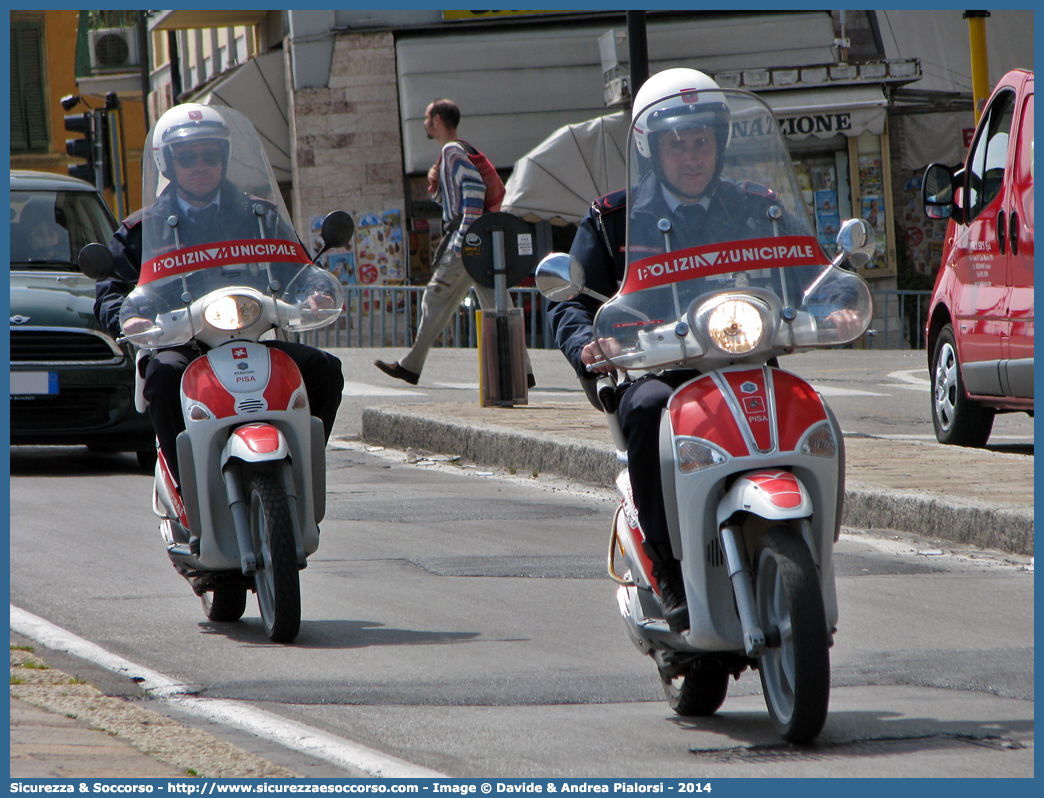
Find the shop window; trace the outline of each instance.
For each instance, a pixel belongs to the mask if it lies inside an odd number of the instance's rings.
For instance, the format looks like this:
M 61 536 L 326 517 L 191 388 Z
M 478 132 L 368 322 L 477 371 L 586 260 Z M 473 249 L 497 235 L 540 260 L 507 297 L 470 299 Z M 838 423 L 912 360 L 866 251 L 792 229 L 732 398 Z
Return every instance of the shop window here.
M 805 209 L 821 247 L 828 256 L 832 257 L 836 252 L 836 238 L 841 220 L 851 217 L 851 204 L 848 187 L 847 153 L 840 151 L 801 152 L 800 159 L 794 163 L 795 172 L 805 201 Z
M 46 102 L 43 81 L 42 25 L 34 22 L 12 22 L 10 30 L 10 75 L 11 83 L 10 106 L 11 152 L 47 149 L 49 143 L 46 116 Z

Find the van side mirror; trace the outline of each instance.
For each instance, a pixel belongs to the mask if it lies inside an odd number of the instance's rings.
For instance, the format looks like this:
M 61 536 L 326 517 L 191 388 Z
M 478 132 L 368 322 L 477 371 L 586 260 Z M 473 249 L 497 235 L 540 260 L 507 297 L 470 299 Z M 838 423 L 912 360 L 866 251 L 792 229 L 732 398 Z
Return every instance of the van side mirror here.
M 927 218 L 936 219 L 947 219 L 952 218 L 958 223 L 962 223 L 963 213 L 957 202 L 957 189 L 963 181 L 964 170 L 962 169 L 955 173 L 945 165 L 934 163 L 927 167 L 922 183 L 921 195 L 923 208 Z
M 96 282 L 114 276 L 114 259 L 112 253 L 105 245 L 98 243 L 91 243 L 82 248 L 78 256 L 78 264 L 82 273 Z

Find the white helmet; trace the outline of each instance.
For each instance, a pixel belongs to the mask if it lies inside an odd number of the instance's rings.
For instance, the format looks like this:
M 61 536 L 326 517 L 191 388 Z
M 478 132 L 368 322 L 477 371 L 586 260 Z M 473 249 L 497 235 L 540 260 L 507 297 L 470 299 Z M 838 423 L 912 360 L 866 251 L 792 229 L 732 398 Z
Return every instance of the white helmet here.
M 633 101 L 632 122 L 636 147 L 643 157 L 651 159 L 654 148 L 655 134 L 661 131 L 712 127 L 716 129 L 719 153 L 723 153 L 731 134 L 731 116 L 728 104 L 717 83 L 705 73 L 689 68 L 672 68 L 653 75 L 641 86 Z M 719 157 L 719 166 L 723 160 Z
M 229 159 L 231 134 L 227 125 L 218 111 L 214 107 L 193 103 L 184 103 L 171 108 L 162 115 L 155 125 L 152 141 L 152 152 L 160 173 L 169 179 L 168 171 L 172 164 L 172 145 L 182 142 L 204 140 L 217 140 L 221 145 L 225 169 Z

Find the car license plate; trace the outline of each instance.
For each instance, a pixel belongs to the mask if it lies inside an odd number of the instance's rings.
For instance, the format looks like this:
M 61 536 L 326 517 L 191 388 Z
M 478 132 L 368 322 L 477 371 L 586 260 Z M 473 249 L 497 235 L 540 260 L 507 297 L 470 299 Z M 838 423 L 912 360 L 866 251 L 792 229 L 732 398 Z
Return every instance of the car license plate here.
M 37 395 L 51 395 L 58 394 L 58 372 L 32 371 L 23 372 L 13 371 L 10 374 L 10 394 L 14 396 Z

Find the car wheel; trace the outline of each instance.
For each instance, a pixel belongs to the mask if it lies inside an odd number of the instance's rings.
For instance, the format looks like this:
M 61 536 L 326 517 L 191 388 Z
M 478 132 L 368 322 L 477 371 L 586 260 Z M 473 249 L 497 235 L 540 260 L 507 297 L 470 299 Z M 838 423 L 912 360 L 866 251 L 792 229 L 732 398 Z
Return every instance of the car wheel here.
M 993 426 L 995 411 L 969 399 L 965 391 L 952 325 L 948 324 L 940 330 L 933 352 L 931 373 L 932 407 L 932 417 L 937 439 L 940 443 L 970 447 L 985 447 Z
M 136 454 L 138 464 L 144 471 L 152 471 L 155 467 L 158 457 L 157 452 L 155 448 L 139 451 Z

